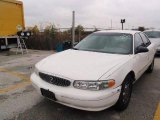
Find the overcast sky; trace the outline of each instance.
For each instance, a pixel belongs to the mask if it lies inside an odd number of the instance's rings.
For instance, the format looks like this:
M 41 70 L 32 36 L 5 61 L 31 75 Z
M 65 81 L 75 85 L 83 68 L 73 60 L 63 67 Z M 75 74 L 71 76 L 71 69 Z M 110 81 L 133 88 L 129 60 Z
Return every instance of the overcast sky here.
M 160 28 L 160 0 L 23 0 L 24 5 L 25 19 L 26 26 L 41 25 L 53 23 L 58 27 L 71 27 L 72 19 L 72 11 L 75 10 L 76 14 L 76 25 L 80 24 L 85 27 L 94 27 L 94 26 L 103 28 L 107 28 L 111 27 L 111 19 L 112 21 L 112 26 L 118 28 L 121 26 L 120 21 L 121 18 L 125 18 L 126 20 L 125 28 L 133 28 L 140 26 L 153 27 Z

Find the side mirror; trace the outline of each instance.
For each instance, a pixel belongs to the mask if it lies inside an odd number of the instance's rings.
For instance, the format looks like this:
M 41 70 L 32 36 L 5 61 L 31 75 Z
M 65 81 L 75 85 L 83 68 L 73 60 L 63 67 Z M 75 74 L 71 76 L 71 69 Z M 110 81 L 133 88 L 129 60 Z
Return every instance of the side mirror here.
M 135 52 L 136 54 L 139 53 L 144 53 L 149 51 L 149 49 L 148 48 L 143 46 L 138 46 L 140 47 L 137 47 Z

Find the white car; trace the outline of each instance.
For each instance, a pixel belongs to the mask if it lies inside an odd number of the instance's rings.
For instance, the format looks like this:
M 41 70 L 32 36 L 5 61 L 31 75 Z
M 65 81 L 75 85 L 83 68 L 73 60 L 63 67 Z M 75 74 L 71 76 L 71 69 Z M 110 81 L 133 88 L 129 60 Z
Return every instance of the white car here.
M 156 44 L 157 50 L 156 54 L 159 55 L 160 55 L 160 30 L 147 30 L 143 32 L 148 36 L 148 37 L 152 43 Z
M 75 108 L 83 110 L 92 111 L 100 111 L 110 107 L 114 105 L 117 110 L 124 110 L 128 106 L 130 99 L 132 91 L 132 85 L 145 71 L 152 72 L 154 65 L 154 57 L 155 51 L 154 46 L 144 34 L 144 33 L 137 31 L 123 31 L 102 31 L 96 32 L 90 35 L 84 39 L 73 48 L 59 53 L 54 54 L 44 59 L 35 65 L 35 72 L 31 76 L 31 80 L 35 88 L 45 97 L 58 103 Z

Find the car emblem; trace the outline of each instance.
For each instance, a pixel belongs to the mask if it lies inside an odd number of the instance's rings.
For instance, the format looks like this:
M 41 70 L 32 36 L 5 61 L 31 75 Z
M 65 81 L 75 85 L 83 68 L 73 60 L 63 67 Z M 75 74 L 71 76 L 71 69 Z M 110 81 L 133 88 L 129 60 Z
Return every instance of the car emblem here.
M 50 79 L 50 83 L 53 83 L 54 82 L 53 77 L 48 78 Z

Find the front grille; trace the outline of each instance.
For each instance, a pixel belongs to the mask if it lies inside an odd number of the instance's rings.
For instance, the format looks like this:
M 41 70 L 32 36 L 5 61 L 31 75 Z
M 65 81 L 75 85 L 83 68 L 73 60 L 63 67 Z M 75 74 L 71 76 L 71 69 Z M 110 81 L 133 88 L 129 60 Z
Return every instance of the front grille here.
M 54 76 L 46 74 L 40 72 L 39 74 L 40 78 L 49 83 L 59 86 L 65 87 L 70 86 L 71 82 L 68 80 Z

